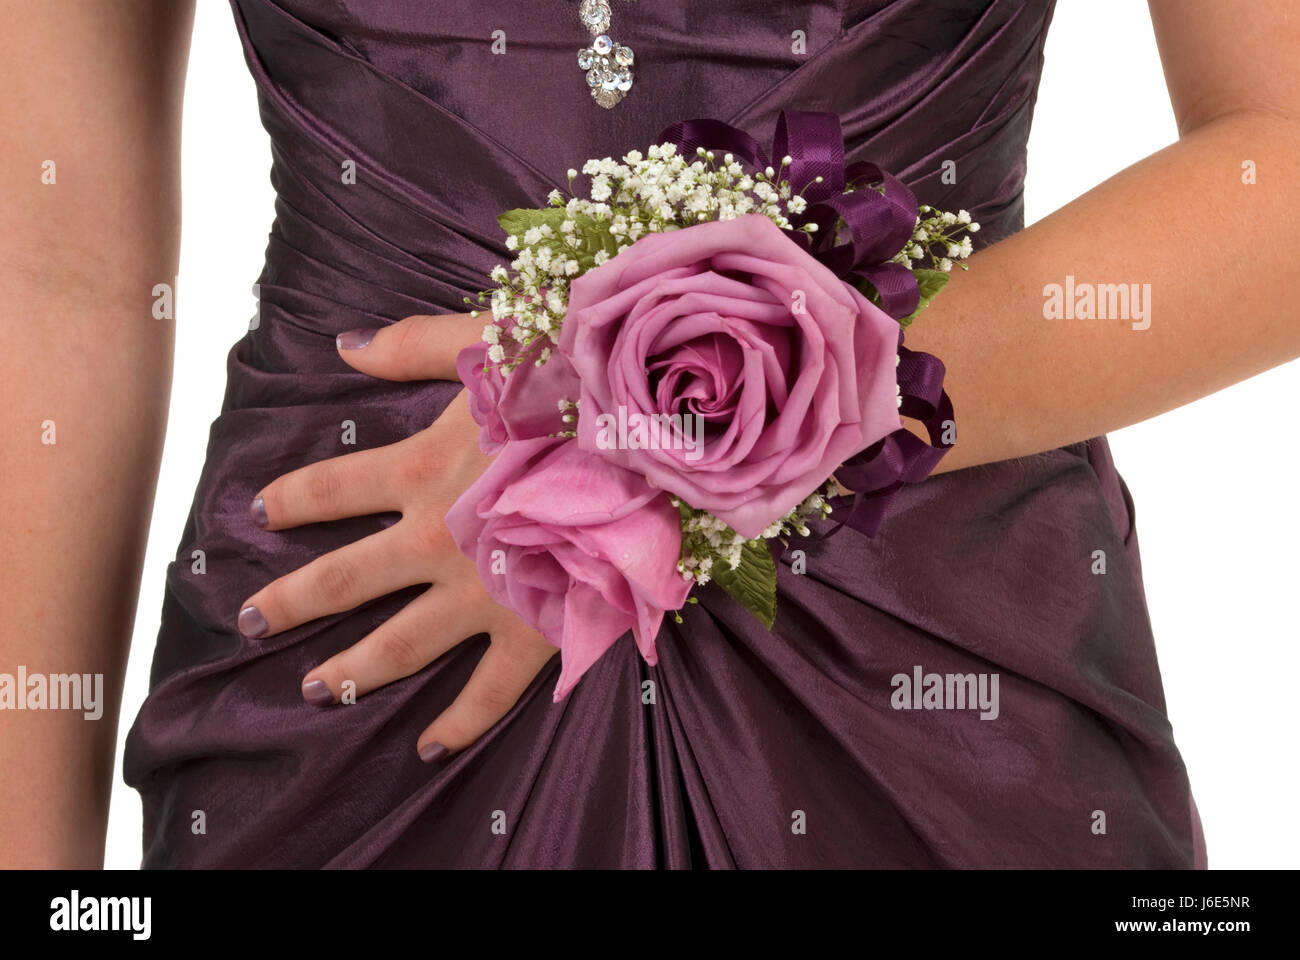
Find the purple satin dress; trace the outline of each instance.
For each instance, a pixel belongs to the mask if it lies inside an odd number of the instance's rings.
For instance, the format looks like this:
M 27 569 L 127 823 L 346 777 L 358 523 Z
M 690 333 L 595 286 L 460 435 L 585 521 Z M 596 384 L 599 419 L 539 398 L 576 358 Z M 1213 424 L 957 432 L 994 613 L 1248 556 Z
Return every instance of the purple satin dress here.
M 973 212 L 983 246 L 1020 229 L 1027 140 L 1052 4 L 1046 0 L 614 1 L 613 36 L 637 51 L 636 85 L 623 103 L 606 112 L 589 98 L 575 52 L 588 41 L 574 0 L 450 4 L 365 0 L 232 0 L 273 149 L 276 208 L 260 285 L 260 323 L 231 349 L 226 400 L 212 427 L 206 465 L 168 582 L 149 694 L 128 736 L 124 778 L 143 796 L 145 867 L 1195 867 L 1205 860 L 1186 770 L 1172 738 L 1142 585 L 1131 503 L 1103 439 L 935 477 L 900 494 L 875 539 L 847 529 L 800 543 L 807 561 L 779 564 L 779 618 L 772 633 L 713 585 L 658 635 L 659 665 L 647 668 L 625 636 L 560 704 L 550 701 L 560 665 L 554 658 L 506 719 L 440 769 L 419 762 L 416 736 L 457 695 L 487 644 L 474 637 L 414 675 L 344 706 L 312 708 L 299 695 L 304 673 L 359 640 L 424 588 L 414 588 L 264 640 L 241 639 L 234 625 L 240 602 L 271 580 L 395 520 L 391 514 L 267 533 L 249 521 L 250 498 L 273 478 L 308 463 L 399 440 L 427 426 L 461 387 L 447 382 L 392 384 L 351 371 L 336 355 L 334 335 L 420 313 L 457 312 L 507 254 L 495 214 L 540 203 L 582 160 L 646 148 L 671 121 L 709 116 L 740 126 L 767 145 L 781 109 L 832 111 L 842 118 L 850 161 L 871 158 L 906 181 L 921 202 Z M 923 672 L 999 676 L 999 716 L 981 720 L 978 710 L 895 710 L 893 677 Z M 355 423 L 356 446 L 341 443 L 343 420 Z M 191 572 L 194 549 L 206 551 L 206 573 Z M 194 810 L 206 811 L 206 834 L 191 832 Z

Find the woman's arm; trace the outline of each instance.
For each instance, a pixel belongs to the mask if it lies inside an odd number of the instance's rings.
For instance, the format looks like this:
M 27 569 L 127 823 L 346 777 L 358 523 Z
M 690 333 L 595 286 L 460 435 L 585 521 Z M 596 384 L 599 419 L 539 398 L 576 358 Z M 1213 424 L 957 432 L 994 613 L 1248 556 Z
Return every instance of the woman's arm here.
M 89 719 L 79 710 L 0 710 L 0 866 L 98 867 L 102 862 L 119 701 L 166 418 L 173 343 L 172 321 L 154 318 L 155 284 L 174 285 L 178 262 L 180 195 L 179 160 L 180 111 L 193 5 L 172 0 L 32 4 L 0 0 L 7 52 L 0 67 L 0 302 L 0 411 L 0 577 L 7 603 L 0 629 L 0 674 L 103 674 L 101 718 Z
M 1300 355 L 1300 267 L 1291 223 L 1300 204 L 1300 22 L 1288 0 L 1227 3 L 1217 0 L 1151 0 L 1150 6 L 1181 139 L 1115 176 L 1050 216 L 973 257 L 970 272 L 954 271 L 953 281 L 909 331 L 906 345 L 941 356 L 948 368 L 947 387 L 957 411 L 957 445 L 941 464 L 941 471 L 1038 452 L 1135 423 L 1214 392 Z M 1134 284 L 1149 292 L 1149 328 L 1137 330 L 1147 319 L 1049 319 L 1044 317 L 1045 285 L 1066 283 L 1067 274 L 1078 284 Z M 1242 182 L 1247 160 L 1254 165 L 1256 183 Z

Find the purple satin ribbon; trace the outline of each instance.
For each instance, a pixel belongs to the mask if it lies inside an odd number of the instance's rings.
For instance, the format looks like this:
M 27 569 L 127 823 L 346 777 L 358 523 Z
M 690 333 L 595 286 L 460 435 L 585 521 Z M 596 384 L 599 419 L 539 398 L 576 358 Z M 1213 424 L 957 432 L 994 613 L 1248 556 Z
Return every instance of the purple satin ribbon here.
M 792 232 L 792 238 L 846 282 L 867 279 L 879 293 L 881 309 L 897 320 L 912 314 L 919 302 L 919 290 L 912 272 L 901 264 L 888 262 L 910 242 L 917 214 L 917 198 L 902 182 L 870 162 L 858 162 L 845 167 L 843 138 L 838 116 L 828 113 L 783 111 L 778 118 L 771 159 L 751 135 L 722 121 L 707 119 L 679 121 L 664 129 L 657 142 L 673 142 L 688 161 L 701 146 L 717 155 L 730 152 L 736 160 L 758 171 L 773 166 L 777 180 L 789 180 L 792 189 L 809 203 L 801 214 L 786 214 L 796 228 L 815 222 L 817 233 Z M 783 169 L 778 166 L 785 155 L 792 157 L 792 165 Z M 845 229 L 837 236 L 836 226 L 842 218 Z M 850 184 L 855 190 L 844 193 Z
M 841 484 L 855 492 L 849 516 L 829 532 L 833 533 L 843 526 L 850 526 L 868 536 L 874 536 L 893 497 L 904 484 L 914 484 L 926 479 L 953 444 L 955 424 L 953 406 L 943 387 L 944 365 L 936 356 L 904 348 L 900 329 L 898 379 L 902 402 L 899 414 L 921 421 L 930 439 L 928 443 L 905 428 L 899 429 L 845 461 L 834 474 Z
M 815 234 L 793 231 L 790 237 L 847 283 L 865 277 L 879 293 L 881 309 L 897 320 L 912 314 L 919 302 L 919 290 L 911 269 L 889 260 L 910 243 L 917 215 L 917 198 L 902 182 L 869 161 L 845 165 L 841 125 L 836 114 L 783 110 L 778 119 L 770 160 L 758 142 L 744 131 L 713 119 L 682 120 L 664 129 L 657 142 L 673 142 L 688 161 L 700 146 L 717 154 L 728 153 L 758 171 L 770 167 L 809 203 L 802 215 L 786 214 L 795 227 L 817 223 Z M 848 526 L 874 537 L 893 495 L 905 484 L 924 481 L 951 445 L 943 442 L 953 423 L 953 406 L 943 389 L 944 365 L 935 356 L 905 349 L 900 328 L 898 382 L 902 397 L 901 414 L 922 421 L 930 438 L 929 444 L 903 427 L 850 458 L 834 474 L 843 485 L 855 491 L 849 516 L 829 532 Z M 788 154 L 793 162 L 783 170 L 777 165 Z

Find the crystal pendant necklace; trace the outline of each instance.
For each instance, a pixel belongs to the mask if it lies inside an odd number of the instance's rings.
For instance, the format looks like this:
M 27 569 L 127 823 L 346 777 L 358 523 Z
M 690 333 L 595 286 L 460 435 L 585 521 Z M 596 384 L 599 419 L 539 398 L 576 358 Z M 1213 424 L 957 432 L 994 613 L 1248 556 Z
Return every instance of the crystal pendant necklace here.
M 608 109 L 618 104 L 632 87 L 634 55 L 631 48 L 617 43 L 608 35 L 611 19 L 610 0 L 582 0 L 579 11 L 580 19 L 592 36 L 591 44 L 578 52 L 578 65 L 586 74 L 586 81 L 593 99 L 601 106 Z

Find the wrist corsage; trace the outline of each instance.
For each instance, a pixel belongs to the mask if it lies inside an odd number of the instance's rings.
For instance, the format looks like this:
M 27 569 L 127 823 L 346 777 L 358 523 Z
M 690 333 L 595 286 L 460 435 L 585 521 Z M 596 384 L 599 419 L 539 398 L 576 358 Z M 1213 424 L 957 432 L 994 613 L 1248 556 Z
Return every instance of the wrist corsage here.
M 971 252 L 971 217 L 920 206 L 904 184 L 871 163 L 844 164 L 839 120 L 829 114 L 785 113 L 779 120 L 771 160 L 748 134 L 715 120 L 674 123 L 647 152 L 586 162 L 590 198 L 563 194 L 553 190 L 546 208 L 510 210 L 499 218 L 515 260 L 492 271 L 496 287 L 470 302 L 486 317 L 483 341 L 463 351 L 457 364 L 490 466 L 453 506 L 445 519 L 461 550 L 475 559 L 487 590 L 561 649 L 560 701 L 603 652 L 630 629 L 646 662 L 656 663 L 654 640 L 665 613 L 679 611 L 695 586 L 715 581 L 771 629 L 776 617 L 776 568 L 769 541 L 809 534 L 808 519 L 829 517 L 838 484 L 854 492 L 844 524 L 873 535 L 896 489 L 924 479 L 953 441 L 953 416 L 938 359 L 902 347 L 903 331 Z M 929 444 L 902 426 L 901 415 L 924 422 Z

